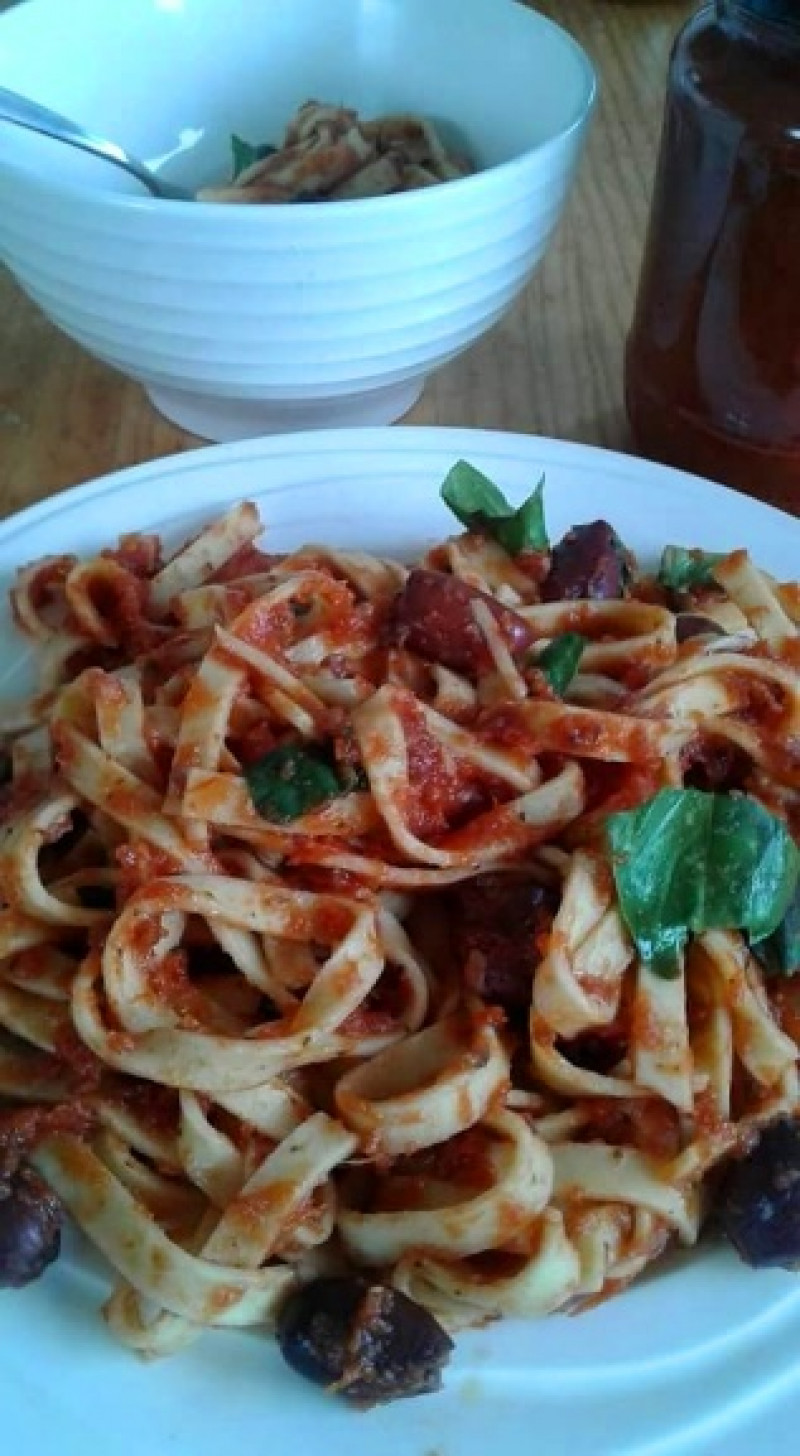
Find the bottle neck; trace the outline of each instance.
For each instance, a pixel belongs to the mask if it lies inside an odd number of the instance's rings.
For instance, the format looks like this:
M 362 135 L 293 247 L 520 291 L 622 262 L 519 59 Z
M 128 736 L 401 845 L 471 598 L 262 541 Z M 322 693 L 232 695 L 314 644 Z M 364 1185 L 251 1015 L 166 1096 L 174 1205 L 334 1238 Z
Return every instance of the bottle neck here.
M 800 51 L 800 0 L 716 0 L 716 8 L 720 18 L 741 27 L 754 39 L 761 39 L 772 47 L 784 48 L 788 52 Z

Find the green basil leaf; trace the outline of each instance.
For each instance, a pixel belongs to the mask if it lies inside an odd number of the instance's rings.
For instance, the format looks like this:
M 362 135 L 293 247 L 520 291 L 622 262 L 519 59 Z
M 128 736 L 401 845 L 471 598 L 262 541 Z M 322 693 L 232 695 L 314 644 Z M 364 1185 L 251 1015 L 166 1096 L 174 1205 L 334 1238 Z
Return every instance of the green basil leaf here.
M 278 822 L 289 822 L 342 792 L 340 780 L 327 758 L 320 750 L 296 744 L 285 744 L 271 750 L 254 763 L 245 768 L 244 774 L 254 806 L 262 817 Z
M 769 937 L 782 922 L 797 885 L 800 855 L 784 823 L 746 795 L 707 794 L 694 789 L 664 789 L 639 808 L 608 817 L 606 835 L 621 911 L 641 955 L 656 973 L 667 976 L 679 973 L 680 955 L 690 934 L 710 929 L 738 929 L 746 932 L 754 944 Z
M 236 134 L 231 134 L 231 144 L 233 164 L 233 180 L 235 180 L 244 172 L 257 161 L 271 155 L 276 151 L 275 147 L 268 144 L 253 145 Z
M 702 847 L 707 819 L 706 796 L 693 791 L 663 790 L 639 808 L 608 816 L 606 834 L 621 912 L 642 957 L 659 975 L 672 976 L 680 971 L 680 958 L 696 908 L 696 888 L 703 871 Z
M 477 518 L 487 521 L 493 519 L 507 519 L 512 513 L 512 508 L 503 494 L 493 482 L 475 467 L 461 459 L 449 471 L 441 487 L 441 497 L 463 525 L 470 529 Z
M 527 550 L 545 552 L 550 548 L 545 524 L 543 495 L 544 485 L 544 478 L 542 477 L 531 495 L 512 514 L 508 519 L 496 522 L 494 529 L 495 536 L 498 541 L 510 555 L 517 555 Z
M 494 539 L 512 555 L 528 550 L 546 551 L 550 548 L 545 525 L 543 496 L 544 482 L 543 476 L 533 492 L 519 508 L 512 507 L 498 487 L 475 467 L 462 459 L 451 468 L 441 488 L 441 497 L 458 519 L 469 530 L 483 531 Z
M 691 550 L 676 546 L 668 546 L 663 550 L 658 576 L 660 584 L 674 590 L 686 590 L 695 586 L 714 584 L 713 570 L 716 564 L 725 558 L 722 553 L 705 553 L 699 550 Z
M 586 645 L 586 639 L 578 633 L 567 632 L 555 638 L 538 657 L 535 664 L 545 675 L 552 689 L 560 696 L 564 694 L 577 673 L 580 660 Z
M 712 813 L 708 844 L 708 863 L 712 871 L 707 876 L 702 928 L 737 928 L 747 932 L 752 943 L 756 944 L 770 936 L 781 923 L 790 905 L 797 883 L 800 856 L 784 822 L 772 814 L 757 801 L 742 794 L 724 795 L 715 793 L 712 797 Z
M 795 893 L 783 918 L 775 931 L 769 936 L 753 945 L 753 949 L 766 975 L 790 977 L 800 972 L 800 889 L 796 888 Z

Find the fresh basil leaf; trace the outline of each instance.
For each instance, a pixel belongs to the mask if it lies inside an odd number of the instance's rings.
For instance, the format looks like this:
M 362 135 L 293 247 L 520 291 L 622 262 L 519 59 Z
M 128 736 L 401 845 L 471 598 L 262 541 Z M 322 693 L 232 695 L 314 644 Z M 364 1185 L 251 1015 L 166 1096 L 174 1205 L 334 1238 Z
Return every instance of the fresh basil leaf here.
M 545 525 L 543 496 L 544 482 L 543 476 L 533 492 L 519 508 L 512 507 L 498 487 L 475 467 L 462 459 L 451 468 L 441 488 L 441 497 L 458 519 L 469 530 L 484 531 L 514 556 L 525 550 L 547 551 L 550 547 Z
M 493 482 L 475 467 L 461 459 L 449 471 L 441 487 L 441 497 L 463 525 L 470 529 L 478 518 L 483 521 L 508 518 L 512 513 L 512 508 L 503 494 Z
M 524 551 L 537 551 L 546 552 L 550 547 L 545 525 L 543 493 L 544 487 L 544 478 L 542 477 L 533 492 L 509 518 L 496 523 L 494 533 L 498 541 L 510 555 L 517 555 Z
M 578 633 L 567 632 L 553 639 L 539 656 L 535 664 L 545 675 L 551 687 L 559 696 L 563 696 L 576 674 L 587 640 Z
M 663 550 L 658 576 L 660 584 L 674 590 L 686 590 L 695 586 L 714 584 L 713 567 L 725 557 L 720 553 L 705 553 L 699 550 L 691 550 L 676 546 L 668 546 Z
M 606 835 L 621 911 L 641 955 L 656 973 L 667 977 L 679 973 L 680 956 L 690 934 L 710 929 L 738 929 L 746 932 L 754 944 L 767 938 L 779 927 L 797 886 L 800 855 L 784 823 L 746 795 L 707 794 L 695 789 L 664 789 L 639 808 L 608 817 Z
M 752 947 L 766 975 L 790 977 L 800 972 L 800 887 L 798 887 L 781 922 L 773 933 Z
M 257 161 L 271 155 L 276 151 L 275 147 L 268 144 L 253 145 L 236 134 L 231 134 L 231 144 L 233 164 L 233 180 L 235 180 L 244 172 Z
M 778 928 L 786 913 L 796 888 L 800 856 L 785 824 L 756 800 L 741 794 L 714 794 L 708 844 L 708 862 L 712 871 L 707 876 L 702 928 L 736 928 L 746 931 L 753 945 L 767 938 Z
M 320 750 L 296 744 L 285 744 L 271 750 L 243 771 L 254 806 L 262 817 L 278 822 L 288 822 L 304 814 L 329 799 L 338 796 L 342 791 L 340 780 L 327 758 Z
M 706 797 L 694 791 L 663 790 L 639 808 L 609 816 L 605 828 L 621 912 L 643 958 L 659 975 L 672 976 L 679 973 L 681 956 L 697 906 L 697 886 L 704 870 L 703 849 L 707 816 Z

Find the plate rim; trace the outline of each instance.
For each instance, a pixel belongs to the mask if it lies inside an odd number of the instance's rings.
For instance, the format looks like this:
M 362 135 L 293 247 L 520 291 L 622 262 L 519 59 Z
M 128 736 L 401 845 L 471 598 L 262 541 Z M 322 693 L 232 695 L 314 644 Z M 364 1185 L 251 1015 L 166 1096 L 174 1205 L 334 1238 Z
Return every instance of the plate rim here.
M 62 512 L 109 493 L 126 492 L 137 484 L 172 476 L 180 477 L 220 465 L 286 458 L 297 460 L 306 455 L 388 452 L 402 456 L 421 449 L 436 454 L 450 441 L 474 442 L 476 453 L 496 453 L 521 463 L 521 456 L 543 452 L 555 465 L 602 466 L 643 483 L 672 487 L 682 495 L 694 490 L 734 504 L 739 512 L 773 522 L 775 527 L 800 531 L 800 519 L 773 505 L 709 478 L 614 448 L 532 433 L 471 427 L 410 424 L 402 426 L 347 427 L 254 437 L 247 440 L 200 445 L 88 477 L 8 514 L 0 522 L 0 544 Z M 267 483 L 263 492 L 268 495 L 276 487 Z

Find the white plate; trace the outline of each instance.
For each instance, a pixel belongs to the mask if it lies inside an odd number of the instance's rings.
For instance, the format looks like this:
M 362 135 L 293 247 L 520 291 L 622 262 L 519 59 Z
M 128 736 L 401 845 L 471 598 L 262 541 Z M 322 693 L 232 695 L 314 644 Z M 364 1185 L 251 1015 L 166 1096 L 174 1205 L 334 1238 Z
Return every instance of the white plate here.
M 460 1337 L 443 1393 L 361 1415 L 333 1402 L 288 1373 L 268 1338 L 211 1332 L 185 1354 L 147 1366 L 110 1342 L 97 1311 L 107 1285 L 94 1258 L 75 1244 L 41 1283 L 0 1299 L 0 1445 L 44 1456 L 217 1456 L 323 1447 L 327 1456 L 485 1456 L 495 1445 L 506 1456 L 729 1456 L 788 1456 L 796 1451 L 800 1405 L 797 1354 L 800 1331 L 800 1284 L 785 1272 L 750 1272 L 724 1249 L 706 1248 L 664 1266 L 621 1297 L 580 1318 L 500 1325 Z M 407 429 L 317 433 L 203 450 L 130 470 L 55 497 L 0 525 L 0 585 L 4 588 L 17 565 L 44 553 L 97 549 L 121 531 L 154 527 L 175 537 L 230 502 L 248 497 L 261 503 L 271 549 L 315 538 L 408 554 L 451 530 L 454 522 L 438 499 L 438 484 L 457 457 L 468 457 L 517 499 L 546 471 L 548 523 L 554 536 L 576 521 L 604 515 L 641 554 L 656 556 L 665 542 L 729 549 L 742 544 L 777 574 L 798 575 L 800 522 L 703 481 L 612 453 L 536 438 L 457 430 Z M 26 669 L 22 653 L 7 645 L 2 690 L 17 686 Z M 13 630 L 6 615 L 2 641 L 10 643 Z

